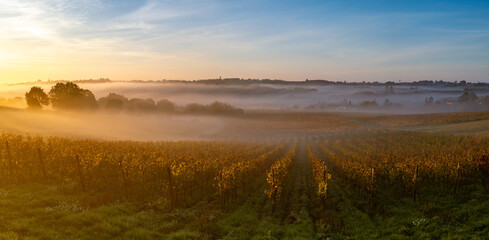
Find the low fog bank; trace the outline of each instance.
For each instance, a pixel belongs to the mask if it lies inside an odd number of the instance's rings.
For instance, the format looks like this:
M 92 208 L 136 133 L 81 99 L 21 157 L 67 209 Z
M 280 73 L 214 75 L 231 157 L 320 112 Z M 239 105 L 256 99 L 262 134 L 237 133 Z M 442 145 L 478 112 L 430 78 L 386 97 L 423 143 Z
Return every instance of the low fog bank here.
M 117 114 L 98 112 L 82 113 L 63 111 L 34 111 L 0 108 L 0 132 L 6 132 L 20 134 L 27 133 L 31 135 L 50 136 L 60 136 L 74 138 L 85 138 L 107 140 L 192 140 L 205 139 L 221 130 L 226 123 L 226 118 L 220 118 L 205 116 L 184 116 L 160 114 L 150 114 L 138 115 L 122 113 Z
M 427 113 L 489 110 L 489 86 L 466 83 L 452 84 L 454 83 L 400 84 L 358 83 L 354 84 L 342 83 L 325 84 L 312 81 L 308 82 L 274 83 L 263 81 L 248 82 L 244 81 L 235 81 L 230 84 L 210 82 L 121 82 L 103 81 L 97 82 L 84 81 L 77 83 L 80 87 L 90 90 L 98 100 L 105 97 L 112 92 L 128 98 L 151 99 L 157 102 L 164 98 L 179 107 L 183 107 L 191 103 L 210 104 L 217 101 L 242 109 L 275 109 L 290 110 L 350 112 L 393 113 L 399 114 L 406 113 Z M 17 97 L 22 97 L 32 86 L 37 85 L 48 91 L 55 83 L 38 82 L 29 84 L 5 85 L 0 86 L 0 96 L 4 100 L 0 99 L 0 105 L 7 105 L 15 103 L 17 107 L 22 105 Z M 469 94 L 468 99 L 464 99 L 463 94 Z
M 137 114 L 124 112 L 116 113 L 94 111 L 36 110 L 25 110 L 0 107 L 0 132 L 45 136 L 60 136 L 72 138 L 110 140 L 141 140 L 146 141 L 173 140 L 211 140 L 234 141 L 267 142 L 294 137 L 327 134 L 334 132 L 348 131 L 363 128 L 360 124 L 348 114 L 336 113 L 315 113 L 273 110 L 247 111 L 243 114 L 238 116 L 223 116 L 187 115 L 160 113 L 143 113 Z

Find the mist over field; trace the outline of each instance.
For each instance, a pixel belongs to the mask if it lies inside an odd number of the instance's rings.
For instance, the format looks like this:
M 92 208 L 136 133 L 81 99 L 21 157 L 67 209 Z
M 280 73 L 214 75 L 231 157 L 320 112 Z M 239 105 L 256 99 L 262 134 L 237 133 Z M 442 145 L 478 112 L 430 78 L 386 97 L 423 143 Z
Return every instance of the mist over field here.
M 4 85 L 0 88 L 0 97 L 4 98 L 0 104 L 11 108 L 1 109 L 0 130 L 9 132 L 48 136 L 57 136 L 112 140 L 199 140 L 203 139 L 253 141 L 263 140 L 263 135 L 271 138 L 288 137 L 311 133 L 324 134 L 341 130 L 352 130 L 361 128 L 363 124 L 371 124 L 370 115 L 374 118 L 373 123 L 385 123 L 384 117 L 394 119 L 391 114 L 425 114 L 430 113 L 479 111 L 489 109 L 489 104 L 485 96 L 489 94 L 489 86 L 482 84 L 428 83 L 383 84 L 375 83 L 327 83 L 315 81 L 290 82 L 233 80 L 229 81 L 212 80 L 200 81 L 122 82 L 105 80 L 101 82 L 93 81 L 79 81 L 75 83 L 82 89 L 86 89 L 93 93 L 97 107 L 91 110 L 75 109 L 56 109 L 50 104 L 43 110 L 32 111 L 26 108 L 24 95 L 32 86 L 38 86 L 49 92 L 56 82 L 44 82 Z M 118 109 L 108 109 L 106 96 L 111 93 L 125 98 Z M 208 108 L 216 101 L 230 105 L 217 105 L 217 110 Z M 158 101 L 168 99 L 164 109 L 159 108 Z M 484 119 L 485 115 L 474 119 Z M 374 119 L 378 115 L 382 119 Z M 468 99 L 463 98 L 465 93 Z
M 0 0 L 0 240 L 132 239 L 207 240 L 265 239 L 269 240 L 296 239 L 318 240 L 333 239 L 489 239 L 489 1 L 434 0 L 430 1 L 329 1 L 123 0 Z
M 111 93 L 117 93 L 129 98 L 152 99 L 156 101 L 166 99 L 180 106 L 192 103 L 207 104 L 217 101 L 227 103 L 239 108 L 248 109 L 286 109 L 314 111 L 392 113 L 425 113 L 487 110 L 489 108 L 480 104 L 465 105 L 457 105 L 458 98 L 466 91 L 473 93 L 480 97 L 489 96 L 489 85 L 478 86 L 450 84 L 429 85 L 397 84 L 393 85 L 385 84 L 360 83 L 356 84 L 320 84 L 312 82 L 278 83 L 271 84 L 263 83 L 229 84 L 220 84 L 200 82 L 126 82 L 115 81 L 111 82 L 95 83 L 79 82 L 78 86 L 92 91 L 97 99 L 104 97 Z M 0 89 L 0 96 L 6 98 L 22 96 L 33 86 L 38 85 L 48 91 L 55 84 L 43 82 L 12 85 L 3 85 Z M 433 99 L 431 103 L 437 106 L 426 106 L 426 100 L 431 97 Z
M 147 114 L 143 116 L 123 113 L 118 114 L 96 113 L 61 112 L 49 111 L 37 112 L 6 109 L 0 109 L 0 131 L 21 134 L 27 133 L 31 135 L 48 136 L 60 136 L 74 138 L 84 138 L 104 140 L 143 140 L 148 141 L 153 140 L 196 140 L 208 138 L 223 128 L 225 120 L 214 117 L 199 116 L 199 117 L 188 116 L 160 115 L 151 115 Z

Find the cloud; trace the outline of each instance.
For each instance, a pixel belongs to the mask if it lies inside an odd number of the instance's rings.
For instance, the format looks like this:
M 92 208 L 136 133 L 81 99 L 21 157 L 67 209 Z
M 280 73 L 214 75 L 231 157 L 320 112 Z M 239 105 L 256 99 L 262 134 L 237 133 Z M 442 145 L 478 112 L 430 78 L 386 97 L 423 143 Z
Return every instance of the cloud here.
M 192 79 L 223 74 L 258 77 L 301 79 L 311 75 L 328 79 L 329 72 L 343 73 L 349 71 L 348 76 L 356 74 L 363 78 L 363 69 L 378 69 L 410 67 L 429 63 L 476 64 L 487 55 L 489 36 L 485 23 L 476 18 L 477 25 L 457 25 L 460 18 L 466 22 L 475 21 L 471 16 L 440 10 L 383 12 L 363 10 L 350 11 L 340 4 L 330 5 L 325 9 L 319 4 L 307 4 L 303 8 L 290 3 L 253 1 L 241 2 L 228 1 L 168 0 L 131 1 L 91 0 L 76 1 L 62 0 L 1 0 L 0 8 L 0 69 L 9 69 L 14 78 L 16 72 L 42 71 L 33 79 L 50 77 L 55 79 L 72 77 L 78 79 L 91 74 L 104 74 L 100 76 L 121 79 L 170 77 Z M 0 72 L 0 81 L 6 75 Z

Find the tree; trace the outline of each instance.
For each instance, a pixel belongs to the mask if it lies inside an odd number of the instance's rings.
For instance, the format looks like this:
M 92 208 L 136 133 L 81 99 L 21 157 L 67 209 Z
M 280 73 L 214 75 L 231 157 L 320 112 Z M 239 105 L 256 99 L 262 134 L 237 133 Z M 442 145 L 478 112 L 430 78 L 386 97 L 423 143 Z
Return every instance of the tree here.
M 124 104 L 122 100 L 118 99 L 109 99 L 106 104 L 105 107 L 106 110 L 113 111 L 119 111 L 123 110 L 124 106 Z
M 462 95 L 458 98 L 458 102 L 464 103 L 467 102 L 473 102 L 477 101 L 478 98 L 476 94 L 472 92 L 464 91 Z
M 188 113 L 197 114 L 195 113 L 201 114 L 206 112 L 207 110 L 206 106 L 205 106 L 201 104 L 195 103 L 191 103 L 187 105 L 186 105 L 184 109 L 184 113 Z
M 154 112 L 156 109 L 156 105 L 153 99 L 150 98 L 146 99 L 145 99 L 134 98 L 129 100 L 129 110 L 135 112 Z
M 166 99 L 161 99 L 163 100 L 158 101 L 156 105 L 157 110 L 161 112 L 174 112 L 175 110 L 175 104 Z
M 184 113 L 199 114 L 205 114 L 224 115 L 243 114 L 245 110 L 238 108 L 237 108 L 229 104 L 220 102 L 214 102 L 209 105 L 203 105 L 195 103 L 193 103 L 186 105 L 184 109 Z
M 244 112 L 244 110 L 239 108 L 237 108 L 229 104 L 215 101 L 217 102 L 214 102 L 207 107 L 208 108 L 208 112 L 212 114 L 230 114 L 228 115 L 237 114 L 243 114 Z
M 98 101 L 99 106 L 103 109 L 113 111 L 119 111 L 123 110 L 128 107 L 129 100 L 125 97 L 125 96 L 114 93 L 110 93 L 105 97 L 100 98 Z
M 58 83 L 50 89 L 49 95 L 51 102 L 54 108 L 63 109 L 95 109 L 97 106 L 97 102 L 92 92 L 88 90 L 80 88 L 77 84 L 70 82 L 64 83 Z
M 34 109 L 42 109 L 43 104 L 45 106 L 49 104 L 49 98 L 42 88 L 35 86 L 31 88 L 29 92 L 26 92 L 25 96 L 26 102 L 29 108 Z
M 360 107 L 378 107 L 378 104 L 375 99 L 371 101 L 365 101 L 360 104 Z

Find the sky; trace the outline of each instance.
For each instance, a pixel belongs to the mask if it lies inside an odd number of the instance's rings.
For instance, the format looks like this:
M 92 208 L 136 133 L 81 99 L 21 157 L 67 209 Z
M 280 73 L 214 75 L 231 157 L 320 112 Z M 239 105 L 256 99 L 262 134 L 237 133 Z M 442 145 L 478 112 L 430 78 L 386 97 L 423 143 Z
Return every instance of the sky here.
M 44 80 L 67 80 L 109 78 L 115 80 L 151 80 L 172 79 L 191 80 L 224 77 L 284 79 L 289 80 L 322 79 L 337 81 L 413 81 L 425 79 L 455 81 L 489 82 L 489 1 L 394 1 L 332 0 L 328 1 L 250 0 L 144 0 L 1 0 L 0 8 L 0 83 Z

